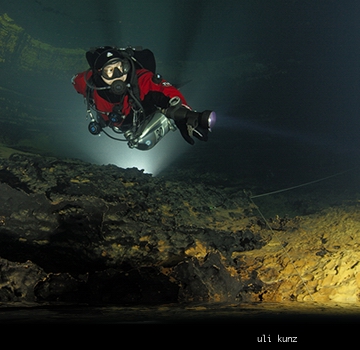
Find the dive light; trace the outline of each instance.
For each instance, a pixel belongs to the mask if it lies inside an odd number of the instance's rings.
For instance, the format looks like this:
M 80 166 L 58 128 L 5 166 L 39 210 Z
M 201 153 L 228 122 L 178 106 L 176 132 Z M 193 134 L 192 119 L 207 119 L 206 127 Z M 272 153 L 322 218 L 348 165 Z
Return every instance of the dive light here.
M 179 97 L 173 97 L 169 102 L 170 106 L 165 110 L 165 115 L 176 122 L 185 120 L 186 124 L 191 125 L 194 129 L 198 126 L 207 129 L 211 129 L 214 125 L 216 121 L 216 113 L 213 111 L 207 110 L 200 112 L 193 111 L 186 107 L 182 105 L 181 101 Z

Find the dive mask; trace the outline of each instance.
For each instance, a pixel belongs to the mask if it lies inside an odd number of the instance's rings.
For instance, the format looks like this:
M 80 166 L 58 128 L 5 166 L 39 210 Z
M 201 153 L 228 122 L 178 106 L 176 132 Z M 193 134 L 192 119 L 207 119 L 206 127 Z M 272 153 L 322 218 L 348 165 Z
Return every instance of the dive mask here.
M 109 61 L 101 68 L 101 74 L 104 79 L 111 80 L 119 78 L 129 73 L 130 67 L 130 63 L 126 60 L 124 60 L 117 58 L 114 59 Z

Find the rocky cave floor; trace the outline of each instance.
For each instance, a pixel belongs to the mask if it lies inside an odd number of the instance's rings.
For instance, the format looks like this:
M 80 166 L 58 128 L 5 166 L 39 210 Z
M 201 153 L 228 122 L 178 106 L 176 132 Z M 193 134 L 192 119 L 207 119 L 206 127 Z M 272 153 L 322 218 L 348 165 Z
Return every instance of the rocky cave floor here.
M 2 149 L 0 157 L 0 321 L 15 322 L 30 320 L 29 313 L 36 309 L 39 320 L 69 320 L 70 315 L 84 321 L 77 311 L 85 307 L 102 308 L 101 314 L 89 312 L 99 323 L 106 314 L 110 320 L 111 310 L 121 307 L 122 313 L 131 321 L 130 311 L 136 307 L 138 318 L 145 322 L 165 319 L 164 313 L 181 319 L 184 315 L 175 316 L 177 310 L 181 310 L 193 320 L 203 317 L 209 320 L 213 314 L 222 319 L 247 316 L 247 323 L 259 316 L 281 315 L 281 309 L 288 315 L 333 315 L 338 321 L 340 315 L 352 315 L 351 321 L 358 320 L 360 288 L 360 220 L 357 172 L 348 174 L 337 182 L 261 198 L 251 198 L 251 194 L 238 183 L 228 187 L 216 184 L 216 177 L 209 182 L 172 180 L 167 177 L 153 177 L 136 169 L 123 169 L 112 165 L 100 166 L 72 159 L 61 159 Z M 351 188 L 344 189 L 338 183 L 352 183 Z M 12 316 L 11 310 L 17 310 L 17 316 Z

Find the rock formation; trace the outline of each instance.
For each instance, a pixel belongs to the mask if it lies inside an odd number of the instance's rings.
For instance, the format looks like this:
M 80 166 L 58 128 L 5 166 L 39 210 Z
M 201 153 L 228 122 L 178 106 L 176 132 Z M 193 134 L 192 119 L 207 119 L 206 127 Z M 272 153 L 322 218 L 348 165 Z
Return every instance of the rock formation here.
M 203 302 L 278 302 L 299 301 L 336 302 L 357 304 L 359 296 L 359 232 L 358 201 L 356 196 L 346 202 L 335 203 L 329 207 L 301 216 L 264 218 L 244 191 L 237 191 L 190 181 L 171 181 L 162 177 L 153 177 L 136 169 L 123 169 L 112 165 L 100 166 L 76 160 L 52 158 L 38 155 L 14 153 L 8 158 L 0 159 L 0 299 L 1 305 L 33 305 L 71 303 L 91 305 L 128 305 Z
M 173 182 L 159 178 L 155 178 L 136 169 L 122 169 L 112 165 L 100 166 L 74 160 L 64 160 L 28 154 L 14 154 L 0 162 L 0 201 L 2 205 L 0 214 L 1 302 L 69 302 L 97 304 L 159 303 L 201 301 L 234 301 L 247 298 L 249 283 L 257 284 L 241 278 L 237 270 L 242 267 L 234 262 L 233 253 L 259 249 L 266 241 L 257 219 L 243 192 L 230 194 L 224 189 L 185 182 Z

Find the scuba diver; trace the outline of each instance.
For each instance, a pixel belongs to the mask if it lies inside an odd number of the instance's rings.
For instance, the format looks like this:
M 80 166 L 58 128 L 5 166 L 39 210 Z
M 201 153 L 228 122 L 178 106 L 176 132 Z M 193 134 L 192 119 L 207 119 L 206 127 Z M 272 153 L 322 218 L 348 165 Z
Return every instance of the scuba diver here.
M 76 74 L 72 79 L 75 90 L 86 98 L 87 114 L 90 118 L 89 129 L 91 134 L 98 135 L 102 132 L 113 139 L 121 141 L 127 141 L 129 147 L 141 150 L 148 150 L 154 147 L 170 130 L 174 131 L 178 129 L 185 140 L 192 145 L 194 144 L 194 137 L 202 141 L 208 141 L 208 133 L 215 122 L 216 116 L 213 111 L 195 112 L 190 108 L 181 92 L 156 73 L 156 62 L 153 54 L 149 49 L 120 48 L 105 46 L 89 50 L 85 55 L 90 68 L 84 72 Z M 113 137 L 105 130 L 107 126 L 116 134 L 121 134 L 124 138 Z

